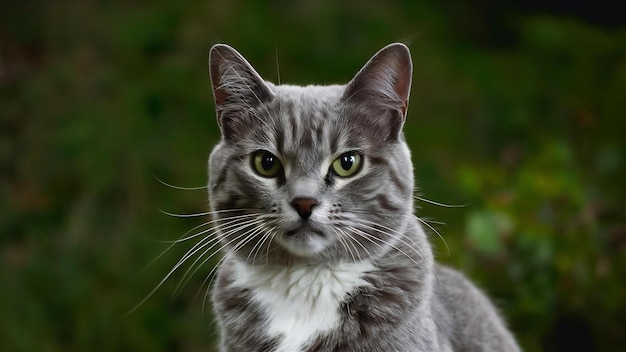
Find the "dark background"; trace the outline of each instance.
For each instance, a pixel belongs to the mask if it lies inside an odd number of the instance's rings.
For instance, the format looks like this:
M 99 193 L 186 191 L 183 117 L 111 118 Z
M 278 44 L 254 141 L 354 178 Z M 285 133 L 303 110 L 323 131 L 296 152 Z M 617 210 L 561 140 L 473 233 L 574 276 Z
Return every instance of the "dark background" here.
M 526 351 L 623 351 L 626 347 L 626 191 L 626 132 L 623 122 L 626 105 L 626 34 L 624 14 L 617 2 L 589 2 L 583 6 L 568 2 L 521 1 L 517 2 L 317 1 L 71 1 L 39 2 L 24 0 L 2 4 L 0 14 L 0 342 L 4 351 L 209 351 L 217 335 L 208 306 L 203 308 L 204 281 L 213 263 L 207 263 L 177 292 L 176 285 L 184 279 L 185 265 L 132 314 L 126 316 L 163 278 L 194 241 L 183 242 L 149 265 L 169 243 L 206 221 L 206 217 L 181 218 L 164 215 L 159 209 L 185 215 L 207 211 L 206 189 L 182 190 L 166 186 L 155 178 L 180 187 L 202 187 L 206 182 L 207 156 L 218 137 L 207 70 L 207 53 L 212 44 L 225 41 L 238 49 L 267 80 L 300 84 L 345 82 L 382 46 L 398 40 L 410 45 L 414 62 L 414 77 L 406 136 L 412 150 L 420 194 L 430 200 L 466 207 L 439 207 L 418 200 L 418 215 L 431 220 L 448 245 L 433 232 L 431 237 L 439 259 L 464 271 L 493 297 Z

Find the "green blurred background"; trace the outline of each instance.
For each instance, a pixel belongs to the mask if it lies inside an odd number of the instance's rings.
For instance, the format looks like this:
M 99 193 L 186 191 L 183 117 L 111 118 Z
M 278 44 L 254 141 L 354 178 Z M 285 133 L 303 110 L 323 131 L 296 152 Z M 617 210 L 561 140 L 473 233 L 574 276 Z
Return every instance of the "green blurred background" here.
M 218 139 L 207 69 L 207 53 L 212 44 L 225 41 L 238 49 L 266 79 L 298 84 L 346 82 L 376 50 L 393 41 L 409 43 L 415 64 L 410 112 L 405 131 L 412 150 L 420 194 L 427 199 L 465 207 L 448 208 L 417 202 L 419 215 L 432 221 L 447 243 L 432 233 L 438 258 L 464 271 L 494 298 L 526 351 L 623 351 L 626 347 L 626 163 L 624 115 L 626 108 L 626 29 L 618 6 L 590 2 L 587 9 L 554 2 L 505 2 L 327 1 L 70 1 L 40 2 L 24 0 L 3 4 L 0 16 L 0 347 L 3 351 L 207 351 L 213 347 L 217 332 L 208 307 L 203 310 L 204 280 L 213 263 L 208 263 L 175 295 L 182 273 L 173 276 L 130 316 L 125 314 L 148 295 L 193 243 L 182 243 L 147 267 L 172 241 L 207 219 L 203 217 L 178 218 L 162 214 L 159 209 L 187 215 L 207 210 L 206 190 L 171 189 L 157 180 L 184 187 L 202 187 L 206 182 L 207 155 Z

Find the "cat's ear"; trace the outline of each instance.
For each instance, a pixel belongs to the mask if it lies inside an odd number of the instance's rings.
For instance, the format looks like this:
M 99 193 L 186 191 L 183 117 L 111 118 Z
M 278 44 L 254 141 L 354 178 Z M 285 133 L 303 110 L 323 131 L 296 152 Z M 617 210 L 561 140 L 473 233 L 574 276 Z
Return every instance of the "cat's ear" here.
M 267 102 L 273 98 L 273 94 L 271 90 L 261 77 L 242 55 L 230 46 L 223 44 L 216 44 L 211 48 L 209 56 L 209 68 L 218 122 L 224 136 L 227 137 L 238 128 L 245 111 Z
M 409 49 L 402 43 L 393 43 L 380 50 L 368 61 L 349 83 L 342 98 L 343 101 L 363 106 L 374 112 L 379 112 L 378 117 L 388 121 L 372 121 L 382 124 L 391 129 L 389 133 L 398 135 L 406 117 L 410 91 L 412 72 L 412 63 Z

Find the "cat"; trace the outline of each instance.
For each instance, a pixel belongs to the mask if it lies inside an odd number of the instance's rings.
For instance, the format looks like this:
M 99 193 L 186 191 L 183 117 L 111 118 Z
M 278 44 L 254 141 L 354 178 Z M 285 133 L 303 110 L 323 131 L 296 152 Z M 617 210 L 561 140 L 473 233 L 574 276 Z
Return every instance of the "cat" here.
M 347 85 L 309 86 L 276 85 L 263 80 L 246 59 L 230 46 L 222 44 L 213 45 L 209 57 L 209 69 L 221 138 L 209 156 L 209 198 L 222 258 L 218 267 L 211 297 L 219 326 L 221 351 L 268 351 L 285 352 L 308 351 L 520 351 L 516 341 L 487 297 L 460 273 L 435 263 L 431 248 L 414 212 L 413 197 L 414 178 L 410 152 L 402 132 L 407 113 L 412 74 L 410 50 L 402 43 L 387 45 L 374 55 Z

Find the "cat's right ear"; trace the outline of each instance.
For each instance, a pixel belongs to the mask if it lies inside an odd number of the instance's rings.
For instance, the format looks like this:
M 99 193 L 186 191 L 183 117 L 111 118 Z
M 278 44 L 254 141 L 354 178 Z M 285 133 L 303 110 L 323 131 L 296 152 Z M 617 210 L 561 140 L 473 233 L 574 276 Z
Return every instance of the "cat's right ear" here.
M 366 123 L 387 137 L 393 139 L 397 138 L 404 123 L 407 113 L 411 82 L 412 70 L 412 63 L 409 50 L 404 44 L 395 43 L 387 46 L 376 53 L 355 76 L 347 86 L 342 99 L 346 102 L 351 102 L 366 108 L 366 111 L 373 112 Z M 363 114 L 366 119 L 369 114 Z
M 225 138 L 229 138 L 235 133 L 245 127 L 244 115 L 245 111 L 267 102 L 273 98 L 273 93 L 261 77 L 241 54 L 231 47 L 224 44 L 216 44 L 211 49 L 209 55 L 209 68 L 215 104 L 218 123 Z

